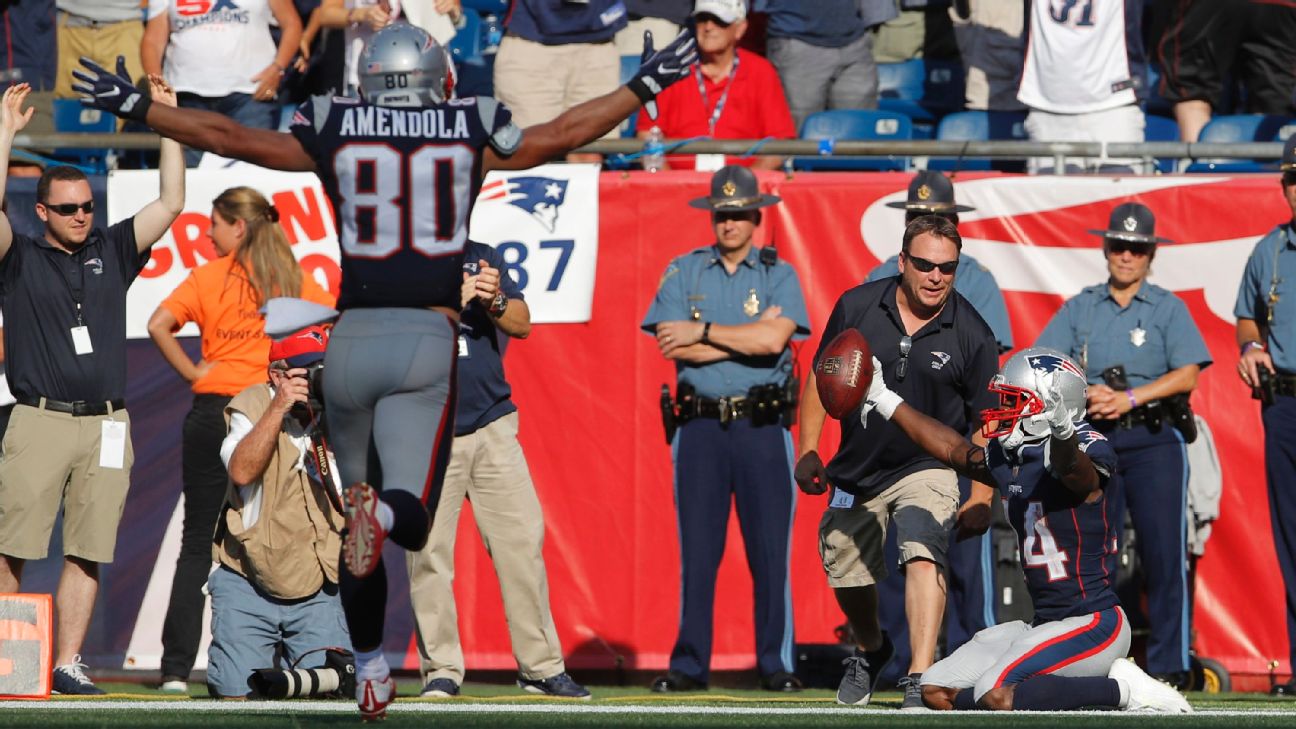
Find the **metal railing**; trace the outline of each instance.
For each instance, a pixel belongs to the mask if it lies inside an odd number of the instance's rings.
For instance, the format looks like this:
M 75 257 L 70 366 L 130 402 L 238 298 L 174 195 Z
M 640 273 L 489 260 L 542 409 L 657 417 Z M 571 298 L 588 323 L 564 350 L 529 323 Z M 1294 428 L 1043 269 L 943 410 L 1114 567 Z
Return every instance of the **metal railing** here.
M 820 140 L 666 140 L 664 144 L 669 154 L 723 154 L 739 156 L 749 154 L 795 157 L 818 157 L 826 146 L 830 148 L 832 157 L 900 158 L 904 157 L 981 158 L 1020 160 L 1035 158 L 1052 158 L 1056 172 L 1062 172 L 1066 158 L 1111 159 L 1139 159 L 1152 171 L 1157 159 L 1204 160 L 1275 160 L 1281 158 L 1282 142 L 1226 143 L 1144 142 L 1140 143 L 1052 142 L 999 140 L 985 141 L 906 140 L 902 141 L 867 141 L 841 140 L 825 146 Z M 15 137 L 13 146 L 18 149 L 45 150 L 60 148 L 105 148 L 139 150 L 157 149 L 159 137 L 151 133 L 74 133 L 20 134 Z M 636 139 L 598 140 L 577 151 L 582 152 L 636 156 L 643 152 L 644 141 Z

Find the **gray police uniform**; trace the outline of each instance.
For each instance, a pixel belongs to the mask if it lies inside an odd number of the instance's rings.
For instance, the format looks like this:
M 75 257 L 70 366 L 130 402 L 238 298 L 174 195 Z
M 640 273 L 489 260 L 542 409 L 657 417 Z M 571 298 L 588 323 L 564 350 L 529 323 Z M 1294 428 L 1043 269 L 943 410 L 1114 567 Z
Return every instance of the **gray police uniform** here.
M 709 677 L 715 579 L 724 548 L 731 498 L 736 506 L 754 586 L 757 669 L 763 676 L 795 672 L 792 602 L 789 577 L 790 541 L 796 490 L 793 478 L 793 447 L 790 435 L 775 413 L 771 422 L 753 420 L 749 405 L 733 415 L 715 401 L 724 398 L 747 397 L 754 387 L 773 386 L 780 392 L 793 371 L 792 351 L 788 347 L 775 356 L 739 356 L 708 364 L 677 363 L 678 385 L 694 390 L 701 409 L 681 424 L 672 442 L 676 503 L 681 543 L 682 581 L 680 632 L 670 658 L 670 669 L 705 685 Z M 755 247 L 732 274 L 728 273 L 715 246 L 705 246 L 672 261 L 663 275 L 656 297 L 641 326 L 652 335 L 659 322 L 695 319 L 727 326 L 754 322 L 769 306 L 781 306 L 781 315 L 796 323 L 795 339 L 809 334 L 808 316 L 797 274 L 787 262 L 762 263 Z
M 1284 223 L 1260 240 L 1249 259 L 1240 285 L 1234 313 L 1238 319 L 1255 319 L 1265 337 L 1265 344 L 1277 371 L 1274 401 L 1261 409 L 1265 434 L 1265 460 L 1272 528 L 1276 552 L 1286 591 L 1286 615 L 1292 665 L 1296 665 L 1296 490 L 1290 487 L 1296 480 L 1296 234 L 1291 223 Z
M 1190 630 L 1186 548 L 1187 470 L 1186 451 L 1182 435 L 1173 427 L 1165 408 L 1143 403 L 1119 420 L 1091 421 L 1112 443 L 1118 455 L 1117 475 L 1110 490 L 1121 525 L 1116 534 L 1123 535 L 1123 515 L 1126 498 L 1138 537 L 1138 550 L 1147 578 L 1148 618 L 1151 629 L 1146 664 L 1150 673 L 1165 674 L 1187 671 Z M 1034 345 L 1054 348 L 1071 356 L 1084 367 L 1088 384 L 1104 384 L 1103 370 L 1123 364 L 1130 389 L 1154 381 L 1174 369 L 1195 364 L 1205 369 L 1213 360 L 1183 301 L 1168 291 L 1145 280 L 1129 304 L 1122 309 L 1110 294 L 1107 282 L 1085 288 L 1056 313 Z

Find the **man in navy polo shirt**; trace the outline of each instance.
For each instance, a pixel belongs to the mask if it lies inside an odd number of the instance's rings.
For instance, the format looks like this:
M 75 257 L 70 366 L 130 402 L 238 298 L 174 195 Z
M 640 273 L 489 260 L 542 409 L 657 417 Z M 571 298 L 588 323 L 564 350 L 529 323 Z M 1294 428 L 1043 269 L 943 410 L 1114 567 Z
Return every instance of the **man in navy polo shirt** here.
M 799 486 L 809 494 L 820 494 L 832 487 L 831 501 L 820 523 L 820 553 L 828 581 L 859 642 L 848 664 L 836 697 L 840 704 L 867 705 L 879 674 L 894 655 L 893 645 L 878 623 L 878 583 L 888 575 L 883 547 L 889 522 L 894 519 L 905 582 L 905 603 L 912 658 L 900 683 L 905 692 L 903 709 L 923 709 L 919 677 L 932 663 L 945 605 L 948 534 L 957 522 L 960 535 L 982 533 L 989 525 L 990 492 L 986 486 L 973 486 L 971 504 L 961 508 L 956 473 L 926 454 L 894 425 L 884 421 L 865 406 L 843 418 L 840 450 L 825 467 L 816 450 L 825 414 L 813 374 L 808 379 L 801 402 L 800 458 L 795 470 Z M 847 328 L 858 329 L 885 370 L 888 383 L 917 409 L 961 433 L 969 433 L 980 411 L 995 405 L 986 386 L 998 369 L 997 346 L 989 326 L 953 287 L 962 241 L 955 224 L 942 217 L 930 214 L 910 222 L 903 237 L 899 276 L 857 286 L 841 295 L 824 330 L 820 350 Z
M 177 142 L 163 139 L 159 167 L 160 196 L 131 217 L 104 229 L 94 227 L 94 205 L 88 180 L 80 170 L 64 166 L 48 168 L 38 180 L 36 213 L 45 224 L 44 237 L 34 238 L 13 232 L 7 217 L 0 212 L 0 288 L 5 304 L 4 346 L 9 384 L 18 402 L 5 433 L 5 455 L 0 468 L 0 592 L 19 592 L 24 561 L 45 558 L 57 513 L 63 505 L 64 565 L 55 600 L 57 625 L 52 689 L 63 694 L 103 694 L 85 675 L 78 653 L 89 624 L 98 586 L 99 563 L 111 563 L 133 458 L 124 394 L 126 386 L 126 290 L 148 261 L 151 249 L 183 209 L 184 170 L 181 150 Z M 32 109 L 21 110 L 30 88 L 21 83 L 5 91 L 0 106 L 0 195 L 3 191 L 13 139 L 31 118 Z M 164 85 L 152 84 L 154 102 L 174 105 L 174 95 Z
M 545 526 L 541 508 L 517 434 L 519 418 L 501 360 L 510 337 L 525 338 L 531 332 L 530 312 L 519 286 L 505 273 L 503 256 L 492 247 L 469 240 L 464 253 L 463 309 L 458 342 L 455 436 L 443 486 L 426 547 L 406 554 L 424 685 L 422 696 L 449 697 L 458 695 L 465 671 L 453 591 L 455 537 L 464 498 L 471 500 L 475 520 L 498 576 L 513 649 L 519 668 L 518 686 L 530 692 L 562 698 L 588 699 L 591 693 L 567 674 L 548 599 L 548 586 L 542 551 Z

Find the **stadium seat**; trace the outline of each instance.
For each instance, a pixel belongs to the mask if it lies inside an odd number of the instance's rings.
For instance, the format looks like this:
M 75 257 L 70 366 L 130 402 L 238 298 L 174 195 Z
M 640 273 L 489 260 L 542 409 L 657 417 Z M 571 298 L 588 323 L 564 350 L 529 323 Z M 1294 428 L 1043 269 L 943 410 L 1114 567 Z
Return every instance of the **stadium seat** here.
M 462 7 L 473 9 L 484 15 L 489 14 L 503 15 L 508 9 L 508 0 L 463 0 Z
M 482 51 L 486 44 L 485 31 L 481 18 L 477 11 L 465 6 L 462 10 L 465 25 L 458 30 L 447 46 L 456 64 L 483 65 Z
M 1026 140 L 1027 135 L 1024 129 L 1025 112 L 979 111 L 964 111 L 950 114 L 942 118 L 937 128 L 936 140 L 951 141 Z M 927 169 L 936 170 L 989 170 L 999 168 L 988 158 L 964 158 L 934 157 L 929 159 Z
M 834 141 L 855 140 L 912 140 L 912 123 L 907 116 L 893 112 L 868 110 L 831 110 L 812 114 L 804 121 L 800 135 L 801 139 L 822 140 L 829 148 Z M 908 168 L 908 159 L 904 157 L 880 158 L 838 158 L 798 157 L 793 160 L 793 167 L 800 170 L 903 170 Z
M 1287 116 L 1275 115 L 1245 114 L 1216 116 L 1202 129 L 1198 141 L 1204 143 L 1228 143 L 1285 141 L 1296 129 L 1296 119 Z M 1277 170 L 1277 161 L 1239 160 L 1222 159 L 1218 161 L 1205 160 L 1191 163 L 1187 168 L 1187 172 L 1249 172 L 1272 171 Z
M 1145 142 L 1174 142 L 1180 140 L 1179 128 L 1177 122 L 1171 118 L 1149 114 L 1145 116 Z M 1156 163 L 1159 170 L 1164 173 L 1174 172 L 1176 167 L 1176 158 L 1158 158 Z
M 52 99 L 52 113 L 55 131 L 61 133 L 96 133 L 105 134 L 114 133 L 117 128 L 116 117 L 105 112 L 83 106 L 78 99 Z M 54 150 L 53 157 L 66 160 L 100 174 L 106 173 L 107 169 L 106 158 L 109 150 L 102 148 L 65 148 Z
M 914 129 L 914 138 L 932 138 L 935 133 L 935 125 L 943 114 L 963 109 L 965 97 L 964 69 L 959 61 L 943 60 L 911 59 L 903 62 L 878 64 L 879 90 L 878 109 L 905 114 L 911 119 Z

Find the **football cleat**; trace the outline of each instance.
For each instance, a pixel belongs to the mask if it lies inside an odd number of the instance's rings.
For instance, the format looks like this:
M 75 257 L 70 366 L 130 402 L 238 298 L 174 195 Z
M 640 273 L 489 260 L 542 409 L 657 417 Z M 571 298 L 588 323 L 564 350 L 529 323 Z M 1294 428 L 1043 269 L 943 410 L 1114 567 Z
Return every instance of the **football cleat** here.
M 378 503 L 377 493 L 366 483 L 361 482 L 350 486 L 346 492 L 346 532 L 343 542 L 343 558 L 349 573 L 358 578 L 365 578 L 373 572 L 381 559 L 382 548 L 386 533 L 375 514 Z
M 1124 683 L 1128 690 L 1128 703 L 1124 710 L 1134 712 L 1161 713 L 1192 713 L 1193 709 L 1184 696 L 1172 687 L 1153 678 L 1145 672 L 1131 660 L 1123 658 L 1114 661 L 1109 672 L 1109 678 Z
M 382 679 L 368 679 L 358 680 L 356 684 L 356 697 L 362 720 L 366 722 L 381 721 L 386 718 L 387 707 L 394 701 L 396 693 L 396 684 L 389 675 Z

